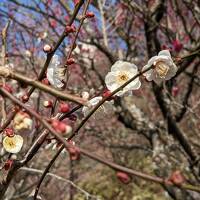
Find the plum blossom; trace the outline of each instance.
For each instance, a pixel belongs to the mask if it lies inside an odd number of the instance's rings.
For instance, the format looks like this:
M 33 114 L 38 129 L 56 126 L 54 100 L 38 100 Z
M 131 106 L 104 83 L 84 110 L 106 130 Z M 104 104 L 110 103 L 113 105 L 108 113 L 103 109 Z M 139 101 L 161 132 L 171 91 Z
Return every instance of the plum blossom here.
M 52 85 L 57 88 L 61 88 L 64 86 L 64 82 L 63 84 L 65 77 L 65 69 L 66 68 L 62 67 L 60 60 L 60 57 L 58 55 L 54 55 L 52 58 L 52 59 L 47 70 L 47 78 L 51 85 Z
M 97 109 L 93 115 L 93 118 L 97 119 L 101 119 L 99 118 L 104 117 L 105 114 L 110 112 L 112 109 L 112 102 L 107 102 L 107 101 Z M 103 99 L 101 96 L 96 96 L 98 97 L 95 97 L 91 99 L 87 102 L 87 106 L 84 106 L 82 110 L 82 111 L 85 117 L 86 116 L 87 116 L 92 109 Z
M 175 75 L 177 71 L 177 67 L 173 61 L 170 54 L 169 50 L 163 50 L 159 52 L 158 56 L 155 56 L 150 59 L 147 64 L 147 65 L 144 66 L 143 69 L 144 70 L 148 68 L 153 65 L 154 67 L 155 68 L 151 69 L 143 74 L 146 78 L 148 81 L 152 81 L 152 80 L 158 84 L 165 80 L 167 80 L 171 79 Z
M 13 135 L 15 136 L 11 137 L 6 136 L 3 140 L 3 146 L 6 151 L 10 153 L 15 153 L 13 154 L 20 152 L 21 149 L 23 145 L 23 138 L 19 135 Z
M 111 72 L 108 73 L 105 78 L 105 82 L 108 89 L 112 92 L 121 86 L 133 77 L 138 73 L 138 69 L 136 65 L 128 62 L 121 61 L 117 61 L 111 68 Z M 126 86 L 120 91 L 115 94 L 118 96 L 120 96 L 127 92 L 132 90 L 136 90 L 140 88 L 141 84 L 139 78 L 137 78 L 134 80 Z
M 33 121 L 27 113 L 21 111 L 19 112 L 15 115 L 15 116 L 13 120 L 13 127 L 16 131 L 25 130 L 31 130 L 32 128 Z

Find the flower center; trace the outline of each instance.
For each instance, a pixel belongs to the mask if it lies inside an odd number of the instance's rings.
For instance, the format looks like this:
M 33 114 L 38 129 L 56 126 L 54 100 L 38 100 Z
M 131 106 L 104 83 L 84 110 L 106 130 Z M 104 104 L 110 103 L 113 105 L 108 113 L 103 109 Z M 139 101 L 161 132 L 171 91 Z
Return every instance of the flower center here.
M 155 64 L 155 69 L 158 74 L 161 78 L 164 78 L 167 74 L 167 73 L 169 70 L 169 66 L 164 63 L 163 61 L 160 61 Z
M 118 81 L 121 83 L 127 82 L 129 80 L 129 76 L 125 73 L 121 74 L 119 74 L 118 77 Z
M 15 147 L 15 143 L 14 142 L 10 140 L 8 143 L 8 145 L 11 147 L 9 148 L 14 148 Z

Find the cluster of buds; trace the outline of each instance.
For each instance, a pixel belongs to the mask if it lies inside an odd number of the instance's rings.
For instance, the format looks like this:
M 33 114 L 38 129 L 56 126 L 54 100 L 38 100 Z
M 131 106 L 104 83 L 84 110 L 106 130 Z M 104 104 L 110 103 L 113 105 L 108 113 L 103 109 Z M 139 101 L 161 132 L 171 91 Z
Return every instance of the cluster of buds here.
M 33 121 L 32 120 L 28 114 L 22 111 L 19 111 L 15 116 L 13 120 L 13 125 L 14 129 L 18 131 L 23 130 L 31 130 L 32 128 Z
M 130 183 L 131 179 L 131 178 L 127 173 L 123 172 L 117 172 L 116 177 L 117 175 L 117 177 L 122 183 L 126 184 Z
M 63 134 L 67 134 L 71 133 L 72 129 L 72 127 L 66 124 L 65 123 L 55 119 L 52 119 L 51 121 L 51 125 L 55 130 L 57 132 Z
M 66 26 L 65 31 L 66 34 L 72 33 L 76 32 L 76 27 L 72 25 L 70 26 Z

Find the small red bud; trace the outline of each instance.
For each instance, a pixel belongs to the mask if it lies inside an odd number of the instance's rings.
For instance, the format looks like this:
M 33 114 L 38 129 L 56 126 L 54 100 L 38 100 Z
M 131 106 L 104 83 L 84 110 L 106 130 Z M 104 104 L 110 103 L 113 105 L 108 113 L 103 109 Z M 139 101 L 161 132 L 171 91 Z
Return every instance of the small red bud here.
M 43 84 L 48 85 L 49 85 L 49 82 L 47 78 L 44 78 L 42 81 Z
M 75 63 L 75 60 L 73 58 L 69 58 L 66 63 L 67 65 L 71 65 Z
M 110 97 L 106 100 L 109 101 L 114 99 L 114 97 L 113 96 L 109 96 L 111 95 L 111 91 L 107 89 L 105 89 L 102 95 L 104 98 Z
M 75 5 L 76 6 L 79 2 L 79 0 L 73 0 Z
M 69 153 L 70 159 L 73 160 L 79 160 L 80 158 L 80 151 L 78 147 L 74 146 L 69 146 L 71 147 L 67 147 L 69 148 L 67 149 Z
M 58 120 L 54 119 L 51 121 L 52 126 L 57 132 L 61 133 L 65 133 L 66 131 L 66 126 L 68 126 L 64 123 Z
M 177 170 L 173 172 L 170 177 L 169 180 L 170 181 L 176 185 L 180 186 L 185 182 L 185 178 L 181 172 L 182 171 Z
M 9 84 L 5 84 L 3 87 L 7 92 L 12 93 L 13 93 L 13 89 L 12 88 Z
M 43 50 L 45 53 L 49 53 L 52 49 L 50 45 L 46 44 L 45 44 L 43 48 Z
M 76 30 L 75 26 L 71 25 L 73 26 L 66 26 L 65 31 L 67 33 L 71 33 L 76 32 Z
M 179 92 L 179 88 L 177 86 L 173 86 L 175 87 L 172 87 L 172 94 L 175 98 L 177 96 Z
M 127 184 L 131 181 L 131 178 L 127 173 L 123 172 L 117 172 L 116 177 L 117 175 L 117 177 L 122 183 Z
M 22 96 L 21 99 L 23 103 L 26 103 L 29 99 L 28 95 L 26 94 Z
M 14 135 L 14 132 L 12 128 L 6 128 L 5 131 L 6 136 L 11 137 L 15 136 Z
M 95 17 L 94 13 L 92 12 L 87 12 L 86 14 L 86 18 L 91 18 Z
M 69 112 L 70 108 L 69 104 L 65 103 L 60 103 L 59 108 L 59 112 L 64 113 L 65 113 Z
M 10 160 L 10 159 L 6 161 L 4 165 L 4 169 L 7 170 L 8 170 L 12 167 L 13 161 L 14 160 Z
M 43 102 L 43 106 L 47 108 L 51 108 L 53 106 L 53 102 L 49 100 L 47 100 Z

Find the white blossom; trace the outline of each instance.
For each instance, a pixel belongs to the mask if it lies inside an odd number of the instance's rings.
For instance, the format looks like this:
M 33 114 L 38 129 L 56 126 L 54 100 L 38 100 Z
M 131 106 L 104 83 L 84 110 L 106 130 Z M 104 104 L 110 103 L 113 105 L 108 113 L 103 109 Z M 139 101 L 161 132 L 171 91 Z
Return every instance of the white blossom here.
M 60 58 L 58 55 L 54 55 L 52 58 L 52 59 L 47 70 L 47 78 L 51 85 L 52 85 L 57 88 L 62 88 L 64 86 L 64 82 L 63 84 L 65 77 L 65 68 L 61 65 Z
M 121 61 L 117 61 L 111 68 L 111 72 L 108 73 L 105 78 L 105 82 L 107 87 L 111 92 L 115 90 L 121 86 L 133 77 L 138 73 L 138 69 L 136 65 L 128 62 Z M 137 78 L 130 83 L 121 90 L 122 91 L 117 92 L 116 96 L 117 95 L 120 96 L 127 92 L 132 90 L 136 90 L 140 88 L 141 84 L 141 83 L 138 76 Z
M 147 65 L 144 66 L 143 69 L 144 70 L 148 68 L 153 65 L 154 67 L 155 68 L 151 69 L 143 74 L 146 78 L 148 81 L 152 81 L 152 80 L 158 84 L 165 80 L 167 80 L 171 79 L 175 75 L 177 71 L 177 67 L 173 61 L 170 54 L 169 50 L 163 50 L 159 52 L 158 56 L 155 56 L 150 59 L 147 64 Z
M 105 114 L 110 112 L 112 109 L 112 102 L 109 102 L 107 101 L 97 109 L 93 115 L 93 118 L 98 119 L 99 119 L 105 116 Z M 101 96 L 96 96 L 98 97 L 95 97 L 91 99 L 87 102 L 87 106 L 84 106 L 82 110 L 82 111 L 85 117 L 86 116 L 87 116 L 92 109 L 103 99 Z
M 23 145 L 23 138 L 19 135 L 13 135 L 15 136 L 11 137 L 6 136 L 3 140 L 3 146 L 6 151 L 10 153 L 18 153 L 21 149 Z

